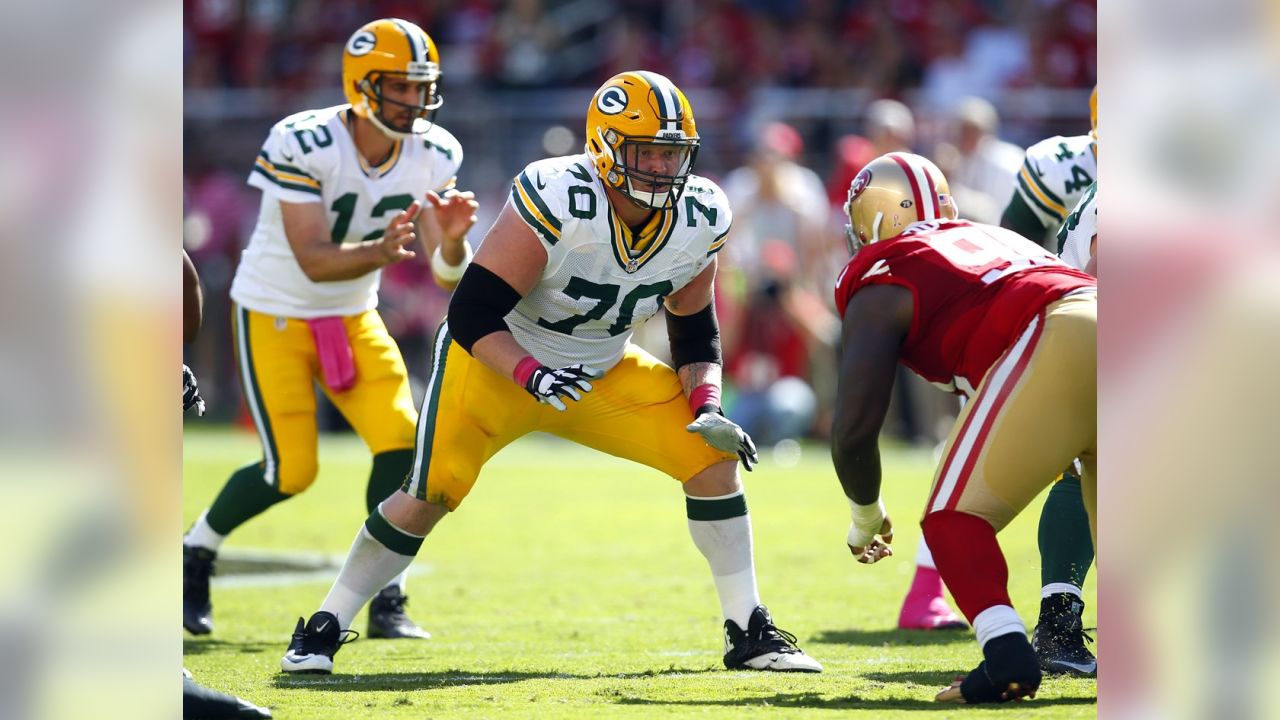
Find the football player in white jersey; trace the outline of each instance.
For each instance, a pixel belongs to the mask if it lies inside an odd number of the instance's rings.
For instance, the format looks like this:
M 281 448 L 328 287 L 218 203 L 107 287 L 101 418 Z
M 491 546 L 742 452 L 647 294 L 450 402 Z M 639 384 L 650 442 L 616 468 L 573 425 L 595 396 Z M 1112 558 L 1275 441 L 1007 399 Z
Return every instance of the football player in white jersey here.
M 532 431 L 545 431 L 657 469 L 683 483 L 689 528 L 695 544 L 710 564 L 724 618 L 726 668 L 818 672 L 822 667 L 795 645 L 794 637 L 775 626 L 757 591 L 749 516 L 737 470 L 739 459 L 749 470 L 758 457 L 750 437 L 721 413 L 719 332 L 711 294 L 718 253 L 731 224 L 731 211 L 719 186 L 691 173 L 699 143 L 693 113 L 684 94 L 662 75 L 640 71 L 615 75 L 596 92 L 588 108 L 585 153 L 533 162 L 513 180 L 511 196 L 454 293 L 448 317 L 436 336 L 433 374 L 419 424 L 415 459 L 407 485 L 373 511 L 356 538 L 342 571 L 318 612 L 299 624 L 281 666 L 287 672 L 332 672 L 333 659 L 355 614 L 384 583 L 407 567 L 436 523 L 465 499 L 485 462 L 508 443 Z M 674 370 L 630 342 L 632 330 L 666 307 Z
M 1097 178 L 1097 92 L 1096 87 L 1090 97 L 1092 131 L 1088 134 L 1068 137 L 1056 136 L 1045 139 L 1027 149 L 1024 163 L 1017 177 L 1014 191 L 1001 217 L 1000 225 L 1037 242 L 1049 249 L 1054 249 L 1057 231 L 1088 188 Z
M 453 190 L 463 151 L 453 135 L 431 121 L 442 103 L 437 45 L 421 28 L 405 20 L 383 19 L 366 24 L 352 35 L 343 52 L 343 82 L 348 104 L 293 114 L 272 127 L 247 181 L 263 192 L 260 216 L 232 283 L 236 347 L 245 397 L 261 440 L 264 457 L 236 471 L 184 538 L 184 628 L 202 635 L 212 631 L 209 581 L 218 547 L 237 526 L 309 487 L 317 475 L 316 382 L 374 454 L 366 499 L 369 510 L 400 487 L 412 464 L 416 415 L 403 358 L 376 310 L 381 267 L 415 257 L 414 245 L 420 236 L 438 284 L 447 289 L 457 282 L 471 253 L 464 236 L 475 221 L 473 195 Z M 370 637 L 428 637 L 404 612 L 403 579 L 390 577 L 370 612 Z

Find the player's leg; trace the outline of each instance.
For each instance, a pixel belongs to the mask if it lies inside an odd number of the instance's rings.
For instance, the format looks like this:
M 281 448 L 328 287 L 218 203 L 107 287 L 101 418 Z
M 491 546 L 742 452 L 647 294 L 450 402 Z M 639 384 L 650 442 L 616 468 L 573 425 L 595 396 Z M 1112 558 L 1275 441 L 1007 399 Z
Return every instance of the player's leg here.
M 955 613 L 947 603 L 944 593 L 945 587 L 927 543 L 922 536 L 918 545 L 913 580 L 905 597 L 898 618 L 898 628 L 903 629 L 917 629 L 926 630 L 967 629 L 968 625 Z
M 793 637 L 777 628 L 760 600 L 756 581 L 750 518 L 738 474 L 736 457 L 711 449 L 700 437 L 684 430 L 693 419 L 674 371 L 640 349 L 631 347 L 619 364 L 593 384 L 593 391 L 556 416 L 544 415 L 549 423 L 541 428 L 592 448 L 653 467 L 683 482 L 689 530 L 695 545 L 708 562 L 724 614 L 727 642 L 726 665 L 735 668 L 771 670 L 820 671 L 822 667 L 795 646 Z
M 1086 645 L 1091 639 L 1084 631 L 1082 616 L 1085 605 L 1082 588 L 1094 556 L 1089 520 L 1082 497 L 1080 477 L 1072 470 L 1065 473 L 1051 488 L 1041 512 L 1038 535 L 1042 582 L 1040 611 L 1032 641 L 1043 670 L 1048 674 L 1096 675 L 1097 661 Z
M 314 345 L 305 322 L 292 319 L 285 320 L 236 307 L 234 326 L 236 353 L 245 399 L 263 447 L 263 460 L 235 470 L 211 506 L 203 512 L 184 538 L 184 626 L 193 633 L 202 634 L 212 631 L 209 580 L 219 546 L 233 530 L 274 505 L 308 488 L 317 474 L 315 402 L 311 367 L 314 357 Z
M 1064 347 L 1083 338 L 1091 328 L 1068 313 L 1059 312 L 1061 300 L 1035 321 L 989 372 L 972 401 L 965 407 L 946 446 L 922 524 L 939 569 L 963 613 L 973 623 L 985 660 L 964 682 L 939 694 L 939 699 L 969 702 L 996 702 L 1035 693 L 1040 681 L 1040 670 L 1022 622 L 1013 608 L 1007 592 L 1008 569 L 995 535 L 1087 445 L 1087 437 L 1096 423 L 1088 370 L 1066 362 Z M 1047 431 L 1047 441 L 1037 433 Z
M 433 526 L 448 512 L 456 509 L 471 489 L 485 461 L 504 446 L 532 429 L 538 408 L 519 387 L 489 370 L 452 342 L 444 324 L 436 337 L 432 374 L 417 426 L 415 453 L 405 486 L 375 508 L 358 532 L 341 571 L 320 608 L 308 621 L 299 620 L 281 668 L 287 672 L 331 672 L 334 653 L 346 642 L 346 635 L 357 612 L 382 588 L 410 565 Z
M 344 392 L 334 392 L 326 388 L 325 392 L 370 449 L 373 457 L 371 471 L 366 491 L 366 512 L 373 513 L 374 509 L 402 486 L 413 464 L 414 433 L 418 415 L 412 401 L 407 372 L 399 349 L 375 310 L 345 318 L 344 324 L 353 354 L 357 376 L 354 385 Z M 408 599 L 404 589 L 405 573 L 402 573 L 379 591 L 370 604 L 368 638 L 429 638 L 430 634 L 410 619 L 404 609 Z

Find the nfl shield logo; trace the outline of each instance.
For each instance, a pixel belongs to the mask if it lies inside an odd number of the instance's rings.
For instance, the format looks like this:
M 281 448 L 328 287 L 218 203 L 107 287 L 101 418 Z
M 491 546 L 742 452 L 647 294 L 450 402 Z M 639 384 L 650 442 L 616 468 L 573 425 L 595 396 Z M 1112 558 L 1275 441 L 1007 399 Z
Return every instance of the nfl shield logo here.
M 629 273 L 635 273 L 638 269 L 639 265 L 637 259 L 630 259 L 627 264 L 625 270 Z

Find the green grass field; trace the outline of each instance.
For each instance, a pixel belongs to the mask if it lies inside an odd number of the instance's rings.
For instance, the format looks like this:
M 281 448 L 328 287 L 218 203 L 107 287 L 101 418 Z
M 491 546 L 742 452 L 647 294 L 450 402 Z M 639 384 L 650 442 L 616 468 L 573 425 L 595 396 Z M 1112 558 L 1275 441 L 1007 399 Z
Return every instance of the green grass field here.
M 934 461 L 926 452 L 886 450 L 884 496 L 896 523 L 898 555 L 872 567 L 854 563 L 843 543 L 849 516 L 824 445 L 808 445 L 797 465 L 783 468 L 764 452 L 761 468 L 746 477 L 762 596 L 780 626 L 796 634 L 802 647 L 827 667 L 817 676 L 724 671 L 719 610 L 708 569 L 689 538 L 679 485 L 654 471 L 551 438 L 529 437 L 506 449 L 489 464 L 469 499 L 425 543 L 409 580 L 410 614 L 434 634 L 432 640 L 358 641 L 339 652 L 333 676 L 285 676 L 277 665 L 297 619 L 316 610 L 337 571 L 303 582 L 235 583 L 232 577 L 214 580 L 215 633 L 184 640 L 185 664 L 204 683 L 272 707 L 277 718 L 442 718 L 863 717 L 867 718 L 1017 716 L 1056 718 L 1096 716 L 1096 682 L 1047 678 L 1037 699 L 1011 707 L 966 708 L 932 703 L 932 694 L 981 660 L 972 633 L 901 632 L 894 629 L 899 602 L 909 582 L 923 504 Z M 354 436 L 325 436 L 321 442 L 321 475 L 311 490 L 241 527 L 224 548 L 319 552 L 343 556 L 361 522 L 369 455 Z M 185 440 L 184 519 L 189 524 L 211 500 L 232 470 L 260 454 L 256 438 L 248 432 L 188 429 Z M 1026 621 L 1033 624 L 1038 607 L 1037 502 L 1000 536 L 1010 563 L 1012 598 Z M 1085 624 L 1095 625 L 1095 591 L 1090 577 Z M 364 631 L 363 615 L 352 627 Z

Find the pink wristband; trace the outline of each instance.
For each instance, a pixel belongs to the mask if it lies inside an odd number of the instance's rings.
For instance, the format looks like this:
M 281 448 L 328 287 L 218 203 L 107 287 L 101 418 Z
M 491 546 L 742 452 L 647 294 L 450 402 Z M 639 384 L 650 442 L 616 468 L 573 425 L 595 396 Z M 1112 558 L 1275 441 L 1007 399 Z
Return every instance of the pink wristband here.
M 689 405 L 692 412 L 696 414 L 699 408 L 705 405 L 710 404 L 719 407 L 721 403 L 720 390 L 718 386 L 709 383 L 698 386 L 690 393 L 689 400 Z
M 525 387 L 530 377 L 541 365 L 533 356 L 527 356 L 518 363 L 513 371 L 513 379 L 520 387 Z

